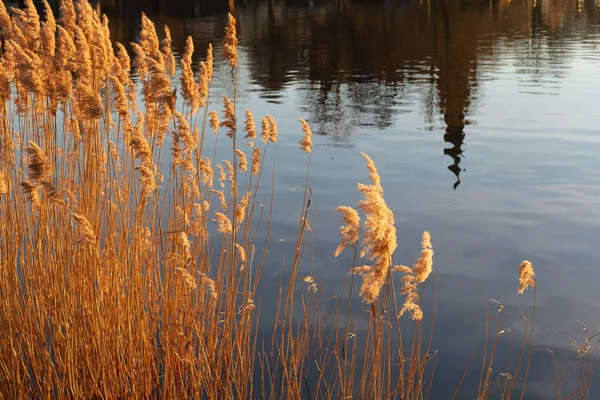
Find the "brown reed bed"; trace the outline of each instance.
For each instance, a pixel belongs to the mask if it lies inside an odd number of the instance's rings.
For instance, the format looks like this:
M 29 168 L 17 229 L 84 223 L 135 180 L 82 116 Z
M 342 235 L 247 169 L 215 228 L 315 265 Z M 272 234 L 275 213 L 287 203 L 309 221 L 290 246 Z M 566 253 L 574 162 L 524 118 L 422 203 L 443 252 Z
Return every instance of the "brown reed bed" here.
M 106 16 L 98 14 L 86 1 L 61 0 L 58 19 L 45 0 L 43 17 L 38 14 L 31 0 L 25 0 L 25 10 L 0 8 L 1 63 L 0 68 L 0 382 L 0 398 L 187 398 L 240 399 L 253 398 L 420 399 L 430 397 L 436 358 L 422 308 L 425 284 L 433 268 L 433 249 L 429 232 L 423 232 L 421 254 L 412 268 L 394 263 L 397 240 L 394 217 L 384 198 L 383 185 L 373 161 L 364 153 L 371 183 L 357 185 L 364 198 L 354 207 L 342 206 L 341 243 L 335 253 L 350 252 L 352 262 L 332 314 L 323 315 L 318 278 L 299 274 L 312 229 L 310 174 L 312 135 L 308 122 L 300 120 L 298 136 L 300 150 L 307 154 L 302 207 L 292 259 L 283 263 L 288 279 L 280 285 L 270 340 L 260 334 L 257 288 L 267 261 L 274 200 L 278 132 L 276 120 L 267 114 L 260 121 L 260 136 L 251 110 L 245 111 L 244 134 L 238 132 L 236 20 L 230 14 L 221 51 L 233 71 L 233 91 L 222 99 L 211 99 L 214 54 L 211 45 L 198 69 L 192 65 L 193 42 L 190 37 L 177 67 L 168 27 L 158 31 L 150 19 L 142 15 L 139 42 L 131 44 L 132 54 L 111 39 Z M 536 288 L 532 264 L 524 261 L 520 274 L 520 292 L 533 286 L 534 306 L 521 342 L 516 367 L 499 375 L 493 373 L 496 346 L 502 332 L 502 306 L 487 310 L 486 336 L 496 320 L 498 324 L 489 351 L 486 340 L 477 399 L 523 397 L 533 350 Z M 599 343 L 594 333 L 577 350 L 578 385 L 573 398 L 588 397 Z M 370 316 L 364 325 L 351 304 L 359 297 Z M 568 359 L 556 362 L 558 399 Z M 231 159 L 217 162 L 217 146 L 231 146 Z M 210 149 L 205 135 L 223 136 Z M 267 162 L 272 164 L 272 176 L 262 176 Z M 265 178 L 271 192 L 258 190 Z M 516 376 L 524 376 L 524 383 L 516 388 Z M 222 100 L 222 115 L 212 108 Z M 362 279 L 356 294 L 355 282 Z

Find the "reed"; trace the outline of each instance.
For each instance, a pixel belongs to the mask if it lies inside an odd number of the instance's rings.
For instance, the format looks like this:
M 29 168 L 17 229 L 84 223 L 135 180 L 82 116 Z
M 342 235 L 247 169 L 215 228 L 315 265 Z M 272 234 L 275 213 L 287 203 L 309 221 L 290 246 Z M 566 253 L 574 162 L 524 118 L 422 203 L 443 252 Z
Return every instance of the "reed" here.
M 344 224 L 336 257 L 344 250 L 351 253 L 349 271 L 332 310 L 321 303 L 322 286 L 313 272 L 307 274 L 304 260 L 312 233 L 310 169 L 313 146 L 312 130 L 304 119 L 297 128 L 299 151 L 306 153 L 306 177 L 300 184 L 303 192 L 296 239 L 290 259 L 282 261 L 282 280 L 276 295 L 277 309 L 269 339 L 261 330 L 259 283 L 269 260 L 270 231 L 274 215 L 278 130 L 274 117 L 263 115 L 259 142 L 253 112 L 245 110 L 244 137 L 238 137 L 237 87 L 238 43 L 235 17 L 229 15 L 221 52 L 233 74 L 233 91 L 222 98 L 222 118 L 212 109 L 213 46 L 197 68 L 193 67 L 194 42 L 188 37 L 182 59 L 176 63 L 169 27 L 158 33 L 153 22 L 142 13 L 139 41 L 131 44 L 132 56 L 123 44 L 111 41 L 107 17 L 99 14 L 85 1 L 60 0 L 60 15 L 57 19 L 46 1 L 41 18 L 31 0 L 26 0 L 24 10 L 8 10 L 0 1 L 0 35 L 2 42 L 0 83 L 0 398 L 199 398 L 222 399 L 268 398 L 419 399 L 429 397 L 436 357 L 431 341 L 434 313 L 423 312 L 424 287 L 433 268 L 433 249 L 429 232 L 423 232 L 420 255 L 412 268 L 395 264 L 397 242 L 394 213 L 385 201 L 381 178 L 372 159 L 363 153 L 371 183 L 357 185 L 363 197 L 354 207 L 338 207 Z M 535 316 L 535 274 L 530 262 L 522 262 L 519 293 L 531 286 L 534 290 L 532 318 L 528 321 L 513 377 L 525 368 L 521 394 L 523 399 L 533 347 Z M 589 334 L 578 349 L 579 399 L 588 396 L 598 349 L 597 334 Z M 478 398 L 491 398 L 495 349 L 501 330 L 501 308 L 492 351 L 485 352 Z M 510 399 L 517 390 L 514 379 L 503 384 L 502 398 Z M 230 146 L 231 159 L 216 160 L 217 147 Z M 567 358 L 561 371 L 557 366 L 556 391 L 560 394 Z M 252 149 L 247 153 L 237 144 L 240 139 Z M 356 296 L 354 277 L 363 279 Z M 269 162 L 272 176 L 263 175 Z M 358 318 L 365 309 L 369 320 Z

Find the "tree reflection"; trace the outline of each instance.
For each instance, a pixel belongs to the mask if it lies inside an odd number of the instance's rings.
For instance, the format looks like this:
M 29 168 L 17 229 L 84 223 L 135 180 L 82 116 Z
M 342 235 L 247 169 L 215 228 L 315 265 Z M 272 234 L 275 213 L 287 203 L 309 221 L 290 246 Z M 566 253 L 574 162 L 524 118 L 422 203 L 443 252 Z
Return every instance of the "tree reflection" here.
M 300 84 L 298 92 L 315 132 L 330 136 L 337 145 L 352 143 L 347 139 L 360 127 L 383 130 L 402 125 L 401 114 L 422 110 L 425 117 L 423 124 L 437 131 L 447 144 L 443 151 L 452 160 L 448 168 L 456 177 L 455 188 L 460 184 L 466 135 L 477 135 L 477 126 L 468 122 L 475 114 L 480 96 L 480 82 L 488 78 L 500 67 L 496 61 L 503 51 L 511 56 L 523 87 L 543 86 L 547 81 L 555 84 L 565 77 L 564 66 L 569 63 L 568 41 L 599 33 L 600 28 L 598 0 L 506 0 L 406 0 L 402 1 L 312 0 L 237 0 L 234 11 L 239 24 L 242 50 L 251 83 L 259 85 L 261 95 L 268 101 L 279 102 L 283 91 L 291 84 Z M 234 5 L 228 0 L 212 2 L 197 1 L 135 0 L 135 7 L 115 0 L 105 0 L 104 10 L 125 15 L 131 10 L 159 13 L 154 18 L 171 26 L 175 47 L 182 48 L 187 34 L 199 39 L 196 55 L 201 56 L 209 42 L 220 42 L 225 20 L 222 15 Z M 114 27 L 118 41 L 130 42 L 137 33 L 130 31 L 131 23 Z M 188 16 L 209 16 L 191 20 Z M 444 127 L 435 126 L 437 121 L 443 121 Z

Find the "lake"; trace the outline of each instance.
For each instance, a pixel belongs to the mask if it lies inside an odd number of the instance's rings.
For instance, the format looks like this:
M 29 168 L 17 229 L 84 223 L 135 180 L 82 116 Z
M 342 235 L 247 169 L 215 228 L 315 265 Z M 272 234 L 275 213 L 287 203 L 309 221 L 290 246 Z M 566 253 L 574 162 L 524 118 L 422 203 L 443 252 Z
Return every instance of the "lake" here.
M 559 354 L 570 339 L 556 330 L 589 337 L 600 323 L 600 95 L 600 4 L 597 0 L 395 1 L 303 1 L 292 0 L 211 5 L 190 2 L 180 5 L 160 1 L 115 5 L 108 1 L 98 6 L 109 15 L 113 39 L 125 43 L 137 40 L 140 12 L 145 11 L 158 27 L 170 26 L 175 49 L 182 53 L 187 35 L 193 36 L 198 61 L 212 42 L 218 54 L 229 10 L 237 17 L 239 34 L 238 110 L 252 109 L 255 116 L 273 115 L 279 126 L 276 201 L 269 268 L 263 274 L 261 316 L 273 313 L 270 288 L 279 286 L 281 265 L 288 241 L 294 244 L 302 193 L 291 189 L 304 184 L 307 156 L 296 149 L 301 133 L 298 118 L 306 118 L 315 134 L 309 183 L 313 190 L 311 226 L 313 232 L 300 275 L 312 275 L 323 288 L 323 300 L 335 296 L 350 266 L 350 254 L 332 257 L 339 240 L 340 216 L 333 212 L 338 205 L 353 205 L 360 197 L 355 184 L 369 179 L 360 151 L 369 154 L 379 169 L 387 202 L 395 214 L 398 233 L 397 262 L 411 265 L 418 256 L 421 231 L 431 231 L 439 282 L 433 347 L 438 349 L 432 398 L 450 398 L 475 352 L 474 361 L 457 398 L 471 399 L 478 381 L 484 340 L 485 308 L 497 300 L 506 307 L 504 325 L 512 330 L 515 343 L 520 341 L 524 325 L 519 310 L 529 313 L 533 291 L 517 296 L 517 269 L 524 258 L 533 262 L 537 273 L 536 341 L 527 398 L 549 397 L 553 380 L 552 356 L 542 346 Z M 231 72 L 221 56 L 217 59 L 212 98 L 231 93 Z M 501 355 L 508 351 L 509 336 L 498 344 Z M 432 315 L 431 295 L 423 308 L 427 319 Z M 600 395 L 597 381 L 589 398 Z

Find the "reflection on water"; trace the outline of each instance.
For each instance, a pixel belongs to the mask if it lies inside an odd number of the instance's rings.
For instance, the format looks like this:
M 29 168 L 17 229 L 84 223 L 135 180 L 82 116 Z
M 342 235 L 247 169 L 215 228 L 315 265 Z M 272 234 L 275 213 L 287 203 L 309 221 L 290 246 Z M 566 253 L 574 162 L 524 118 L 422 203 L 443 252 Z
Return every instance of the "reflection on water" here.
M 442 150 L 450 159 L 449 169 L 456 177 L 454 189 L 460 184 L 465 145 L 469 132 L 469 117 L 477 114 L 480 82 L 496 78 L 495 74 L 502 66 L 511 63 L 516 66 L 521 91 L 533 94 L 555 94 L 569 66 L 573 40 L 585 44 L 587 38 L 598 39 L 600 14 L 596 0 L 531 1 L 451 1 L 354 2 L 347 0 L 317 2 L 289 1 L 266 1 L 229 3 L 225 0 L 212 2 L 188 1 L 139 0 L 128 2 L 105 0 L 99 6 L 110 15 L 114 39 L 127 43 L 135 39 L 137 25 L 130 22 L 142 10 L 151 14 L 159 26 L 166 23 L 171 28 L 176 48 L 182 49 L 187 36 L 192 35 L 196 41 L 196 55 L 203 55 L 209 42 L 219 42 L 224 25 L 223 14 L 231 8 L 239 22 L 242 52 L 245 56 L 250 82 L 257 85 L 262 98 L 274 104 L 283 102 L 282 91 L 295 86 L 316 132 L 331 136 L 336 143 L 345 143 L 351 135 L 363 126 L 383 130 L 393 128 L 397 115 L 418 111 L 424 115 L 424 129 L 437 131 L 443 125 L 443 139 L 448 145 Z M 504 51 L 514 57 L 497 62 Z M 588 57 L 599 59 L 597 50 Z

